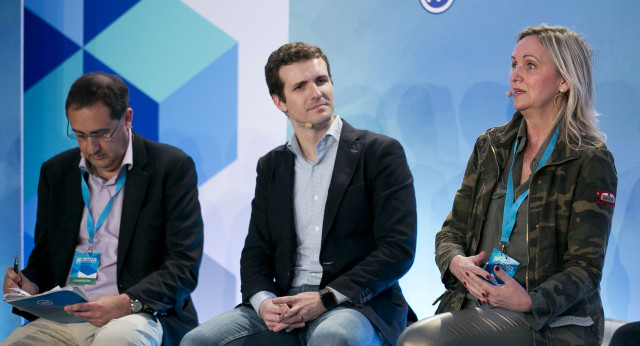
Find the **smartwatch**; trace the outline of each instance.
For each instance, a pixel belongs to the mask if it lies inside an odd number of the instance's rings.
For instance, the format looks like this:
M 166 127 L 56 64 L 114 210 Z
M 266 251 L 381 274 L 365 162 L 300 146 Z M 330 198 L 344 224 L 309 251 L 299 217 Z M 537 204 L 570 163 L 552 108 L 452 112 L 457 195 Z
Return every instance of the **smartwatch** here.
M 322 304 L 326 310 L 330 310 L 334 308 L 338 305 L 338 302 L 336 298 L 334 293 L 329 289 L 328 288 L 324 288 L 320 290 L 319 291 L 320 297 Z

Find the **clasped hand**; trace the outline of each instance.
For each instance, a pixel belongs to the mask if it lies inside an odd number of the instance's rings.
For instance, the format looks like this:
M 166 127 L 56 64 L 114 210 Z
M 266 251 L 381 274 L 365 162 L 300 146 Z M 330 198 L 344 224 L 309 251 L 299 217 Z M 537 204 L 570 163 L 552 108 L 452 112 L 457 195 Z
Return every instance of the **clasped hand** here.
M 454 257 L 449 264 L 449 271 L 466 287 L 467 291 L 477 298 L 483 304 L 489 304 L 493 306 L 506 308 L 515 311 L 526 312 L 531 310 L 532 302 L 526 290 L 515 280 L 497 266 L 494 270 L 495 275 L 502 280 L 505 284 L 501 286 L 495 286 L 480 278 L 481 277 L 489 279 L 491 275 L 480 266 L 486 255 L 483 251 L 477 255 L 466 257 L 459 255 Z
M 261 303 L 259 308 L 260 316 L 267 326 L 269 330 L 276 332 L 283 330 L 289 332 L 297 328 L 304 327 L 307 322 L 315 319 L 327 311 L 321 303 L 319 292 L 303 292 L 293 296 L 285 296 L 272 299 L 267 299 Z

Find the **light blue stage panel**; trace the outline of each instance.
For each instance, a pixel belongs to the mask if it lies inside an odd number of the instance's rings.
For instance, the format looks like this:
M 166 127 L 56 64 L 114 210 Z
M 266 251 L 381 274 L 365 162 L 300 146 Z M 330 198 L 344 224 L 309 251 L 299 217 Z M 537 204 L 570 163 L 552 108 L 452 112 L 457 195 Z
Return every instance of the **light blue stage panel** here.
M 42 162 L 63 151 L 78 145 L 66 136 L 67 119 L 65 113 L 65 102 L 68 90 L 73 83 L 82 73 L 82 52 L 79 51 L 64 62 L 24 93 L 24 117 L 26 126 L 24 128 L 24 150 L 25 160 L 24 164 L 25 200 L 36 196 L 39 173 Z
M 237 45 L 234 45 L 195 77 L 186 83 L 161 103 L 159 109 L 159 140 L 164 143 L 171 144 L 181 149 L 193 158 L 196 163 L 199 184 L 204 183 L 237 158 L 237 92 L 238 54 Z

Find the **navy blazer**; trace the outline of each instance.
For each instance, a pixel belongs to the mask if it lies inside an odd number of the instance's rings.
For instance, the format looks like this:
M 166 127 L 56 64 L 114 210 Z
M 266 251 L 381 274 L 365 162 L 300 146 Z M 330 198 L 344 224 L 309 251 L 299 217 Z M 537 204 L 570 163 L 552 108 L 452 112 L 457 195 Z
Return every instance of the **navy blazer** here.
M 413 263 L 416 244 L 416 206 L 413 180 L 402 146 L 394 139 L 367 131 L 356 130 L 344 120 L 324 214 L 320 260 L 323 270 L 320 287 L 329 286 L 348 297 L 352 303 L 348 306 L 362 312 L 383 334 L 393 345 L 406 325 L 408 305 L 403 296 L 398 281 L 409 269 Z M 269 291 L 278 296 L 284 295 L 290 286 L 296 261 L 297 239 L 295 229 L 293 193 L 295 155 L 283 144 L 259 159 L 257 167 L 257 177 L 250 224 L 241 258 L 241 288 L 244 303 L 248 303 L 251 296 L 260 291 Z
M 120 293 L 126 293 L 138 299 L 156 313 L 163 327 L 165 345 L 179 344 L 184 334 L 198 325 L 197 314 L 190 295 L 196 286 L 203 248 L 203 225 L 198 197 L 197 178 L 194 164 L 191 158 L 177 148 L 146 139 L 134 133 L 133 145 L 133 168 L 127 172 L 118 245 L 117 268 L 117 285 Z M 44 292 L 56 286 L 65 286 L 74 255 L 84 207 L 81 191 L 79 162 L 81 153 L 77 147 L 57 155 L 45 162 L 41 168 L 38 189 L 38 203 L 35 233 L 35 246 L 23 273 Z

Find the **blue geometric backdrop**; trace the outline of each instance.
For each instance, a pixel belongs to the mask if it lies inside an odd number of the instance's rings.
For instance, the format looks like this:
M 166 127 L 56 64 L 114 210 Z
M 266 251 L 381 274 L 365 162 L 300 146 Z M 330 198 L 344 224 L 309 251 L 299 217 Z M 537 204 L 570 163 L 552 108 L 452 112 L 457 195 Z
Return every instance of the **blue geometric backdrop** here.
M 24 69 L 25 169 L 24 187 L 25 213 L 25 259 L 30 252 L 35 221 L 36 191 L 39 168 L 42 162 L 63 150 L 75 146 L 73 142 L 63 136 L 67 123 L 64 111 L 66 92 L 75 79 L 85 72 L 102 71 L 119 75 L 130 88 L 130 105 L 134 110 L 133 127 L 142 136 L 179 147 L 194 159 L 200 183 L 206 181 L 236 159 L 237 123 L 237 42 L 215 26 L 182 3 L 175 1 L 86 1 L 82 2 L 26 0 L 24 12 Z

